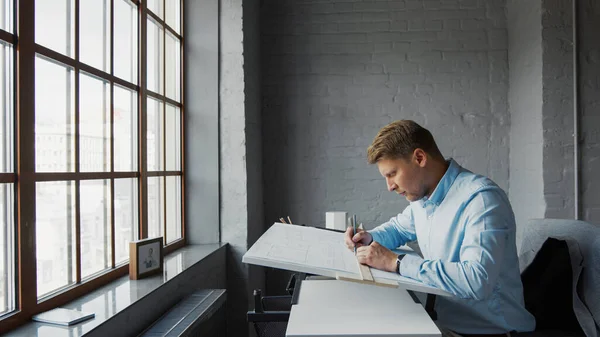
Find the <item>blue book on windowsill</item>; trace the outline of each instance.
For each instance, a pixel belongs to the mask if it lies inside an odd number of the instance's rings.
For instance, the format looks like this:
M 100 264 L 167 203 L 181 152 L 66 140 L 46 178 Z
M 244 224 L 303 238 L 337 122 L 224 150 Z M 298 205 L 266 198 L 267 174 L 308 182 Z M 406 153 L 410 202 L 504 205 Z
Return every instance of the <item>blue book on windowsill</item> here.
M 56 308 L 51 310 L 35 315 L 31 318 L 35 321 L 47 323 L 57 324 L 66 326 L 76 324 L 85 320 L 95 317 L 95 314 L 71 309 L 60 308 Z

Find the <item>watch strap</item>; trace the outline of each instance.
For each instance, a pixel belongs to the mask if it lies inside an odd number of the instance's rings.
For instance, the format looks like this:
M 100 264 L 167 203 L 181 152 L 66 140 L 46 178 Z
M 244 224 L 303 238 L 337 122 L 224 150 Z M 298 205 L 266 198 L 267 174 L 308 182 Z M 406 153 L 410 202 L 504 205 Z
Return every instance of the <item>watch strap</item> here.
M 396 273 L 399 274 L 400 274 L 400 267 L 401 261 L 405 255 L 403 254 L 401 254 L 397 256 L 396 261 Z

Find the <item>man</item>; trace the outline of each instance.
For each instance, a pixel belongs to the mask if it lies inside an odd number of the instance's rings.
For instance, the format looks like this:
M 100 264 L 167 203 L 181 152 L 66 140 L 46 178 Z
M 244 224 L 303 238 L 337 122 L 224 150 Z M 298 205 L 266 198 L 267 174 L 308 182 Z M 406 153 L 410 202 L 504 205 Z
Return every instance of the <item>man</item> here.
M 438 148 L 430 132 L 413 121 L 400 120 L 381 128 L 368 150 L 368 160 L 370 164 L 376 164 L 381 174 L 385 178 L 388 190 L 404 196 L 410 203 L 402 213 L 370 231 L 361 231 L 355 234 L 350 227 L 345 233 L 345 243 L 351 249 L 357 247 L 357 257 L 360 263 L 384 270 L 391 271 L 452 293 L 454 297 L 437 296 L 435 309 L 438 316 L 437 324 L 441 327 L 445 336 L 510 336 L 510 331 L 533 331 L 536 319 L 525 309 L 516 247 L 514 214 L 505 192 L 488 178 L 474 174 L 458 165 L 453 159 L 445 160 Z M 390 250 L 413 240 L 417 240 L 424 258 L 408 255 L 397 255 Z
M 146 268 L 150 268 L 154 267 L 158 264 L 157 262 L 153 256 L 153 248 L 149 248 L 149 254 L 144 261 Z

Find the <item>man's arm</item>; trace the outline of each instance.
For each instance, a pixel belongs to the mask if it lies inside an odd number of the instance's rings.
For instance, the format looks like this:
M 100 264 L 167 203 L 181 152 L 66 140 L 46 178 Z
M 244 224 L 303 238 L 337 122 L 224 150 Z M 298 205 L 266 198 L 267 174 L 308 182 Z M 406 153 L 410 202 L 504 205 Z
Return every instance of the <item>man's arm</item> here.
M 369 231 L 372 236 L 374 241 L 389 249 L 394 249 L 405 244 L 407 242 L 416 240 L 416 236 L 411 208 L 409 204 L 403 212 L 392 218 L 387 222 Z
M 515 230 L 514 225 L 514 217 L 507 200 L 498 190 L 486 190 L 478 193 L 469 201 L 463 212 L 467 215 L 464 237 L 460 250 L 459 261 L 453 262 L 438 260 L 427 260 L 414 256 L 406 256 L 400 265 L 400 273 L 404 276 L 419 280 L 426 284 L 431 285 L 450 292 L 458 297 L 479 300 L 486 298 L 491 292 L 497 280 L 504 258 L 505 250 L 510 232 Z

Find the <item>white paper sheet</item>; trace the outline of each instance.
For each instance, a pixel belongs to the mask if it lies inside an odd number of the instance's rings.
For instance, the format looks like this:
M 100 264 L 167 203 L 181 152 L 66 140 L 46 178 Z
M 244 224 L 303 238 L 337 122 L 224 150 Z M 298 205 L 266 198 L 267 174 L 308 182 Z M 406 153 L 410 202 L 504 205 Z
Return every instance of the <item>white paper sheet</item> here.
M 290 270 L 296 270 L 291 266 L 303 266 L 309 268 L 311 273 L 320 274 L 312 270 L 324 270 L 331 275 L 324 275 L 335 277 L 337 272 L 352 274 L 358 274 L 359 270 L 354 254 L 345 246 L 339 232 L 330 231 L 311 227 L 275 223 L 268 231 L 263 234 L 244 256 L 243 262 L 250 263 L 257 259 L 274 261 L 290 265 Z
M 342 233 L 311 227 L 274 223 L 256 242 L 246 253 L 243 257 L 242 262 L 252 264 L 331 277 L 345 276 L 356 277 L 360 275 L 357 260 L 353 253 L 345 246 Z M 376 282 L 386 283 L 410 290 L 446 296 L 452 296 L 448 292 L 396 274 L 371 268 L 372 274 Z M 406 248 L 401 251 L 406 252 Z

